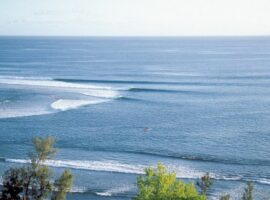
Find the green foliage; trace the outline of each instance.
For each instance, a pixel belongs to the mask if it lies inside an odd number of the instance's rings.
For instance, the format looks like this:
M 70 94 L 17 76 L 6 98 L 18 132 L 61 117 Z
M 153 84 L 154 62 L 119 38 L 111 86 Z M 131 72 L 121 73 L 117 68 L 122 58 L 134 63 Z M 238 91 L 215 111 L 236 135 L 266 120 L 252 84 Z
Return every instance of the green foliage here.
M 197 182 L 198 187 L 201 189 L 201 194 L 202 194 L 206 195 L 207 193 L 207 192 L 212 185 L 213 183 L 213 179 L 211 178 L 209 173 L 206 173 L 201 179 L 201 180 Z
M 219 199 L 222 200 L 229 200 L 230 199 L 230 195 L 228 194 L 223 196 Z
M 51 159 L 56 152 L 56 150 L 54 147 L 54 139 L 52 137 L 48 137 L 44 138 L 35 138 L 33 141 L 35 151 L 29 155 L 31 163 L 19 168 L 13 168 L 5 172 L 3 179 L 3 187 L 2 196 L 0 196 L 0 200 L 39 200 L 48 199 L 50 196 L 56 200 L 64 200 L 66 196 L 66 193 L 70 190 L 72 183 L 73 176 L 72 176 L 71 172 L 66 170 L 62 175 L 59 180 L 56 180 L 54 184 L 52 181 L 53 173 L 51 169 L 43 164 L 47 159 Z M 61 198 L 56 198 L 58 193 L 61 193 Z M 55 189 L 57 190 L 56 194 L 52 196 L 52 194 Z
M 66 199 L 66 195 L 68 191 L 70 191 L 72 184 L 73 180 L 73 176 L 69 170 L 65 170 L 64 172 L 59 179 L 55 181 L 55 188 L 57 192 L 55 194 L 52 199 L 57 200 L 64 200 Z
M 55 150 L 54 145 L 55 141 L 54 138 L 50 137 L 44 138 L 37 137 L 33 139 L 33 142 L 35 150 L 34 154 L 33 154 L 37 160 L 41 161 L 45 161 L 46 159 L 50 159 L 56 152 L 56 148 Z
M 243 197 L 242 195 L 242 200 L 253 200 L 253 196 L 254 184 L 252 182 L 248 182 L 246 188 L 244 190 Z
M 139 192 L 135 200 L 205 200 L 207 199 L 205 195 L 200 195 L 197 191 L 195 186 L 191 183 L 185 183 L 181 180 L 176 180 L 176 173 L 168 173 L 164 165 L 158 164 L 157 169 L 149 168 L 145 169 L 146 176 L 139 176 L 137 182 Z

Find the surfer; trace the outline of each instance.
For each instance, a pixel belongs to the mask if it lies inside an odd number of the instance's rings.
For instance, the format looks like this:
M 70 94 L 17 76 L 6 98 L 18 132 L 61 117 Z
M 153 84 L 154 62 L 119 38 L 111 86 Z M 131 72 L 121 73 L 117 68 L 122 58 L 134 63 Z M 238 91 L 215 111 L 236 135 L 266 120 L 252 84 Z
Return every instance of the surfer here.
M 150 130 L 148 127 L 145 127 L 144 130 L 145 134 L 146 133 Z

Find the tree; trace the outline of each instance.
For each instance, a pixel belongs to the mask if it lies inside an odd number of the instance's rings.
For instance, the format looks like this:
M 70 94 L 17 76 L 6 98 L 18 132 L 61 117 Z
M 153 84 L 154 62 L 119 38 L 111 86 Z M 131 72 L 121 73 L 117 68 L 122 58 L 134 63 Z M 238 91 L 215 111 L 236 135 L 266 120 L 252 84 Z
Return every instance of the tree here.
M 66 193 L 70 191 L 73 180 L 73 177 L 70 171 L 69 170 L 65 170 L 61 177 L 57 180 L 55 182 L 55 188 L 57 192 L 54 194 L 52 199 L 55 200 L 65 200 L 66 198 Z
M 198 187 L 201 189 L 201 194 L 202 194 L 206 195 L 207 193 L 207 192 L 212 185 L 213 183 L 213 179 L 211 178 L 209 173 L 207 172 L 201 179 L 201 180 L 197 182 Z
M 23 190 L 23 180 L 21 176 L 21 170 L 23 169 L 16 168 L 8 170 L 3 178 L 4 178 L 3 184 L 2 199 L 19 200 L 20 198 L 20 194 Z
M 243 197 L 242 195 L 242 200 L 253 200 L 253 196 L 254 184 L 252 182 L 248 182 L 246 188 L 244 190 Z
M 40 200 L 47 199 L 50 197 L 56 200 L 65 200 L 66 194 L 70 189 L 72 184 L 73 177 L 70 171 L 65 170 L 61 177 L 53 183 L 52 181 L 53 175 L 53 171 L 44 164 L 45 161 L 52 158 L 56 152 L 54 145 L 55 141 L 52 137 L 40 138 L 38 137 L 33 140 L 34 149 L 35 151 L 29 155 L 30 160 L 28 164 L 19 168 L 11 168 L 10 170 L 6 171 L 3 177 L 3 187 L 2 196 L 0 196 L 0 200 Z
M 150 168 L 145 169 L 146 176 L 139 176 L 137 180 L 138 191 L 138 195 L 133 199 L 138 200 L 205 200 L 207 199 L 205 195 L 200 195 L 197 191 L 195 186 L 191 183 L 185 183 L 181 180 L 176 180 L 176 173 L 168 173 L 164 165 L 159 163 L 156 169 Z

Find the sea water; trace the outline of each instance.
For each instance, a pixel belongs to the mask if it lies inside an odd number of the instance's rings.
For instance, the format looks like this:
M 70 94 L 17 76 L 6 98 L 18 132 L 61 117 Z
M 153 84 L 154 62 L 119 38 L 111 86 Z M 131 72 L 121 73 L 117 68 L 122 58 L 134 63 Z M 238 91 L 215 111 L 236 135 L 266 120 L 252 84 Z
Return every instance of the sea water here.
M 53 160 L 49 160 L 45 163 L 54 168 L 57 176 L 65 168 L 71 168 L 75 176 L 75 181 L 69 199 L 131 199 L 136 193 L 136 177 L 143 174 L 146 166 L 154 166 L 159 162 L 165 163 L 169 170 L 176 172 L 178 178 L 194 182 L 208 171 L 215 181 L 210 191 L 211 198 L 215 199 L 229 192 L 234 200 L 239 198 L 247 181 L 255 182 L 257 200 L 270 196 L 270 37 L 262 37 L 136 37 L 0 37 L 0 174 L 10 167 L 28 163 L 27 153 L 32 150 L 32 138 L 36 136 L 54 136 L 57 141 L 58 154 Z

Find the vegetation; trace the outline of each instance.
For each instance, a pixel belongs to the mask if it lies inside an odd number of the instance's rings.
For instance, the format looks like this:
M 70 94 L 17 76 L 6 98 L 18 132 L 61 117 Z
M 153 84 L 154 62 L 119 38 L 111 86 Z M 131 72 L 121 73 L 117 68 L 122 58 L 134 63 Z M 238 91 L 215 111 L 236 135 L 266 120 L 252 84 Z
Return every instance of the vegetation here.
M 210 176 L 210 173 L 206 173 L 200 180 L 200 181 L 197 182 L 197 186 L 200 188 L 201 192 L 201 194 L 207 195 L 207 193 L 209 189 L 212 185 L 213 184 L 213 180 Z
M 3 179 L 3 189 L 1 197 L 0 195 L 0 200 L 40 200 L 52 198 L 50 199 L 55 200 L 65 200 L 66 194 L 71 188 L 73 180 L 73 176 L 69 170 L 65 170 L 64 172 L 58 180 L 52 181 L 53 173 L 51 169 L 43 164 L 47 159 L 51 159 L 54 154 L 56 153 L 56 149 L 54 147 L 55 140 L 49 136 L 45 138 L 35 138 L 33 141 L 35 151 L 29 155 L 30 162 L 24 166 L 16 168 L 12 168 L 5 172 Z
M 199 194 L 196 189 L 195 185 L 191 183 L 185 183 L 181 180 L 176 180 L 176 173 L 168 173 L 164 165 L 158 164 L 157 169 L 149 168 L 145 169 L 146 175 L 138 177 L 137 183 L 139 192 L 135 199 L 136 200 L 207 200 L 206 196 L 203 194 Z
M 166 167 L 159 163 L 157 168 L 145 168 L 145 175 L 138 177 L 137 182 L 138 189 L 138 193 L 134 200 L 207 200 L 207 195 L 209 188 L 213 185 L 213 181 L 209 173 L 206 173 L 197 183 L 198 188 L 200 189 L 200 194 L 194 184 L 190 183 L 185 183 L 181 180 L 178 180 L 175 173 L 171 173 L 167 172 Z M 242 200 L 253 200 L 253 191 L 254 187 L 253 183 L 248 182 L 243 194 Z M 220 196 L 220 200 L 230 200 L 230 195 L 228 194 L 221 197 Z
M 242 195 L 242 200 L 253 200 L 253 196 L 254 184 L 252 182 L 248 182 L 246 188 L 244 190 L 243 197 Z
M 56 151 L 54 147 L 55 140 L 49 136 L 45 138 L 35 138 L 33 141 L 34 149 L 35 151 L 29 155 L 29 163 L 21 167 L 13 168 L 10 169 L 5 172 L 3 178 L 3 186 L 2 193 L 0 193 L 0 200 L 42 200 L 46 199 L 57 200 L 65 200 L 67 194 L 71 188 L 73 180 L 73 176 L 69 170 L 65 170 L 58 180 L 53 181 L 53 171 L 43 163 L 47 160 L 50 159 L 55 155 Z M 197 183 L 198 191 L 194 183 L 186 183 L 181 180 L 176 178 L 176 174 L 168 172 L 165 166 L 159 163 L 157 168 L 145 168 L 145 175 L 139 176 L 137 180 L 138 193 L 134 200 L 207 200 L 208 192 L 213 183 L 213 181 L 209 173 L 206 173 Z M 242 200 L 253 200 L 254 183 L 248 182 L 242 196 Z M 230 200 L 230 195 L 228 194 L 219 198 L 221 200 Z

